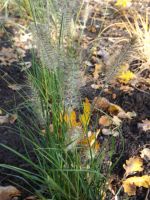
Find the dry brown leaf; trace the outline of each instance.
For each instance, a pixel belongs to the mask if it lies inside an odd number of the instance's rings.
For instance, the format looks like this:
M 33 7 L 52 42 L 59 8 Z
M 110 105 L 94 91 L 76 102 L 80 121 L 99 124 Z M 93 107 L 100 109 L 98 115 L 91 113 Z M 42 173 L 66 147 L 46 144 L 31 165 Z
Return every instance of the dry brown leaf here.
M 97 32 L 96 31 L 96 27 L 93 25 L 92 25 L 88 27 L 88 31 L 92 32 L 93 33 Z
M 100 144 L 97 140 L 97 138 L 100 132 L 100 130 L 99 128 L 96 132 L 92 132 L 90 131 L 87 133 L 89 134 L 81 138 L 79 142 L 78 141 L 79 146 L 84 147 L 81 149 L 83 149 L 85 157 L 88 159 L 92 158 L 91 157 L 91 154 L 90 151 L 93 153 L 92 154 L 93 157 L 96 156 L 100 149 Z M 89 147 L 90 145 L 90 150 L 89 152 Z
M 114 92 L 112 95 L 112 99 L 116 99 L 117 97 L 117 96 Z
M 122 122 L 117 116 L 113 116 L 112 120 L 114 125 L 119 126 L 120 126 Z
M 5 123 L 9 123 L 8 122 L 9 115 L 7 114 L 4 116 L 0 116 L 0 123 L 1 125 Z
M 93 146 L 94 142 L 95 143 L 98 136 L 100 132 L 100 129 L 99 129 L 95 132 L 97 133 L 89 131 L 88 133 L 88 137 L 87 135 L 82 139 L 79 141 L 79 144 L 85 145 L 86 146 L 91 145 L 89 146 Z
M 119 106 L 115 104 L 112 104 L 112 102 L 109 106 L 108 110 L 111 115 L 118 115 L 120 113 L 125 113 L 125 111 Z
M 18 60 L 17 54 L 16 54 L 14 50 L 15 49 L 2 47 L 1 52 L 1 54 L 0 61 L 2 65 L 6 65 L 7 66 L 12 64 L 13 62 L 17 62 Z
M 105 135 L 111 135 L 115 137 L 119 136 L 119 132 L 117 131 L 116 131 L 109 129 L 103 128 L 102 130 L 102 134 Z
M 145 132 L 149 130 L 150 130 L 150 120 L 145 119 L 147 120 L 142 120 L 143 123 L 138 123 L 138 127 L 143 129 L 144 132 L 145 130 Z
M 120 90 L 122 90 L 124 92 L 130 92 L 134 90 L 134 88 L 128 85 L 122 85 L 120 86 Z
M 0 186 L 0 200 L 10 200 L 14 197 L 20 197 L 21 195 L 21 193 L 16 187 L 12 186 L 8 186 L 4 187 Z
M 114 175 L 112 175 L 108 180 L 107 182 L 108 188 L 113 195 L 117 194 L 116 193 L 116 188 L 117 190 L 116 185 L 116 184 L 118 181 L 116 176 Z
M 105 111 L 107 111 L 113 116 L 117 116 L 118 118 L 125 119 L 133 119 L 131 118 L 136 117 L 136 113 L 134 111 L 130 112 L 126 112 L 119 106 L 108 101 L 106 98 L 102 97 L 95 97 L 93 102 L 95 110 L 96 109 L 101 109 Z
M 112 123 L 112 119 L 111 121 L 110 117 L 104 115 L 100 117 L 99 121 L 99 125 L 101 125 L 106 126 L 106 127 L 111 125 Z
M 118 117 L 120 117 L 122 119 L 131 119 L 137 116 L 137 115 L 134 111 L 130 112 L 128 112 L 122 111 L 124 112 L 120 112 L 118 113 Z
M 112 115 L 118 116 L 119 118 L 124 119 L 133 119 L 131 118 L 136 117 L 136 113 L 134 111 L 132 112 L 126 112 L 119 106 L 115 104 L 111 103 L 108 109 L 109 113 Z
M 40 200 L 35 196 L 28 196 L 30 197 L 27 197 L 23 200 Z
M 142 156 L 140 157 L 147 161 L 150 161 L 150 149 L 148 148 L 144 148 L 141 152 L 140 156 Z
M 94 100 L 93 105 L 94 103 L 94 108 L 99 109 L 107 110 L 110 104 L 110 103 L 106 98 L 102 97 L 95 97 Z
M 123 184 L 124 192 L 126 192 L 129 196 L 136 195 L 136 187 L 142 187 L 149 188 L 150 186 L 150 176 L 146 175 L 145 175 L 141 177 L 134 176 L 134 177 L 127 178 L 127 179 L 123 181 Z
M 101 85 L 93 84 L 90 86 L 94 89 L 96 89 L 96 90 L 101 88 L 102 86 Z
M 126 171 L 125 174 L 127 176 L 131 174 L 136 172 L 140 172 L 144 170 L 143 166 L 143 162 L 141 158 L 139 157 L 132 157 L 128 160 L 126 160 L 126 166 L 124 163 L 123 167 L 125 170 Z
M 13 124 L 17 119 L 18 115 L 17 117 L 17 114 L 11 114 L 13 115 L 9 115 L 9 123 Z
M 11 114 L 5 114 L 7 115 L 0 116 L 0 125 L 7 123 L 9 123 L 13 124 L 17 119 L 17 115 L 15 114 L 9 115 Z
M 13 90 L 16 91 L 18 91 L 22 89 L 24 87 L 22 85 L 16 84 L 9 84 L 8 87 Z
M 95 64 L 95 69 L 93 73 L 94 79 L 98 79 L 99 75 L 99 73 L 100 73 L 102 68 L 102 64 L 100 62 L 99 64 Z

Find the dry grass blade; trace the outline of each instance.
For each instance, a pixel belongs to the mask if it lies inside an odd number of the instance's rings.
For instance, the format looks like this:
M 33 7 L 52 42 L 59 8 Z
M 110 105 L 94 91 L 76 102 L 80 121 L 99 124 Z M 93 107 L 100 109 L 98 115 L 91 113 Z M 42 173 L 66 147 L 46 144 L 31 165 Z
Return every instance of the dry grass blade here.
M 106 82 L 113 77 L 115 77 L 117 75 L 121 65 L 123 65 L 125 63 L 129 63 L 132 58 L 132 52 L 135 51 L 136 38 L 134 37 L 131 38 L 127 40 L 120 41 L 122 48 L 117 50 L 116 51 L 110 58 L 108 62 L 105 64 L 107 64 L 106 69 Z

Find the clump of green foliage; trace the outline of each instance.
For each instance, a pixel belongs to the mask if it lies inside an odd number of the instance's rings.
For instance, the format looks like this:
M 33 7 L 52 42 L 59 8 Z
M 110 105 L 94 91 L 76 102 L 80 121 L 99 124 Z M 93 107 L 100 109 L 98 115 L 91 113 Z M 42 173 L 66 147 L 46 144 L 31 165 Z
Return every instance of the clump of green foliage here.
M 34 45 L 36 46 L 35 53 L 33 52 L 32 68 L 28 72 L 28 77 L 33 91 L 34 101 L 31 101 L 30 107 L 34 105 L 33 111 L 41 114 L 42 122 L 42 128 L 37 124 L 35 119 L 29 126 L 20 121 L 20 131 L 24 140 L 24 148 L 26 149 L 26 142 L 30 144 L 36 158 L 34 162 L 27 151 L 25 156 L 1 144 L 4 147 L 12 151 L 31 166 L 32 170 L 28 170 L 14 166 L 9 166 L 2 163 L 0 166 L 17 171 L 20 175 L 24 177 L 29 184 L 34 190 L 37 196 L 43 199 L 68 200 L 87 199 L 96 200 L 103 198 L 107 177 L 111 171 L 112 166 L 105 169 L 106 175 L 104 176 L 101 171 L 106 153 L 103 149 L 95 156 L 92 153 L 90 145 L 88 147 L 90 158 L 85 161 L 81 153 L 84 146 L 76 147 L 72 149 L 67 147 L 74 141 L 68 141 L 67 134 L 69 129 L 68 125 L 62 116 L 65 113 L 81 106 L 79 90 L 81 84 L 80 67 L 82 60 L 82 53 L 80 50 L 80 39 L 82 36 L 82 32 L 79 34 L 76 27 L 83 4 L 77 5 L 79 1 L 61 0 L 36 0 L 28 0 L 24 1 L 16 1 L 17 5 L 26 11 L 33 21 L 29 28 L 33 34 Z M 112 150 L 108 154 L 113 155 Z M 37 117 L 35 113 L 32 115 Z

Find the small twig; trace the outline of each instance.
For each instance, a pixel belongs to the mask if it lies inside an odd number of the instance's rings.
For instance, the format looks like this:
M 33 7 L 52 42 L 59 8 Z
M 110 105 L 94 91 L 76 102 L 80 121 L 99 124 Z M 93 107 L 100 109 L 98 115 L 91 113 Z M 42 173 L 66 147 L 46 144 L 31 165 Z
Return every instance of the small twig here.
M 148 95 L 150 95 L 150 93 L 146 91 L 140 89 L 135 86 L 132 86 L 133 88 L 139 91 Z
M 150 191 L 150 189 L 148 189 L 145 199 L 146 200 L 150 199 L 148 198 Z
M 122 185 L 118 190 L 116 194 L 115 193 L 115 197 L 114 197 L 110 200 L 117 199 L 118 199 L 118 196 L 123 187 Z M 147 200 L 148 200 L 148 199 L 147 198 Z

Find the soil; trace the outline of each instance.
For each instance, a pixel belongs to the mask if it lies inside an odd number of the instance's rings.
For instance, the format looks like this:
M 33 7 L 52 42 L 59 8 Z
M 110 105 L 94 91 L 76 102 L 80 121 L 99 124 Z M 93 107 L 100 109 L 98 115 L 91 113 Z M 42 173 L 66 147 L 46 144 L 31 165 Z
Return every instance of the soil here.
M 14 114 L 22 112 L 26 115 L 30 114 L 25 108 L 24 103 L 28 93 L 28 87 L 26 87 L 27 81 L 25 73 L 21 71 L 20 61 L 18 57 L 14 62 L 12 57 L 8 57 L 4 58 L 3 53 L 0 57 L 0 109 L 3 114 L 9 113 Z M 5 145 L 24 155 L 26 153 L 23 147 L 23 142 L 19 133 L 18 127 L 16 122 L 12 124 L 8 123 L 9 124 L 0 125 L 0 136 L 1 138 L 0 143 Z M 13 171 L 0 168 L 0 185 L 15 185 L 22 190 L 24 195 L 30 192 L 26 192 L 25 186 L 27 189 L 28 187 L 25 182 L 21 179 L 16 178 L 17 174 Z M 1 146 L 0 147 L 0 163 L 3 164 L 14 165 L 18 167 L 22 167 L 27 166 L 24 168 L 29 169 L 30 167 L 26 165 L 26 163 L 18 157 L 12 152 Z M 1 35 L 0 40 L 0 52 L 4 48 L 6 48 L 6 53 L 11 47 L 12 51 L 14 48 L 10 42 L 14 35 L 14 30 L 11 26 L 11 28 L 7 29 L 7 33 Z M 24 85 L 23 89 L 19 90 L 20 91 L 13 90 L 9 88 L 9 84 L 15 84 Z M 27 50 L 25 56 L 20 59 L 26 61 L 31 61 L 31 56 Z M 34 159 L 33 153 L 31 148 L 28 148 L 29 152 L 32 158 Z M 5 64 L 4 59 L 6 62 Z M 31 192 L 31 187 L 30 190 Z

